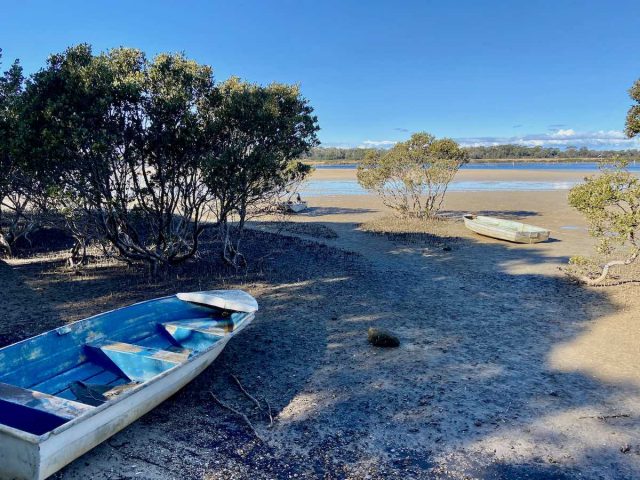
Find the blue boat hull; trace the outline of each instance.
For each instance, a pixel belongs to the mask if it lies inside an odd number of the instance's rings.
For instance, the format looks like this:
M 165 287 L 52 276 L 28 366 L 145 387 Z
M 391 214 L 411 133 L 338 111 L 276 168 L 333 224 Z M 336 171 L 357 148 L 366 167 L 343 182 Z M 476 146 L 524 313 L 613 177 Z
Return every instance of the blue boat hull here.
M 0 349 L 0 476 L 4 478 L 37 479 L 45 478 L 120 430 L 176 392 L 213 362 L 229 340 L 253 320 L 257 304 L 242 311 L 225 310 L 214 306 L 191 303 L 172 296 L 141 303 L 95 316 L 54 330 L 13 345 Z

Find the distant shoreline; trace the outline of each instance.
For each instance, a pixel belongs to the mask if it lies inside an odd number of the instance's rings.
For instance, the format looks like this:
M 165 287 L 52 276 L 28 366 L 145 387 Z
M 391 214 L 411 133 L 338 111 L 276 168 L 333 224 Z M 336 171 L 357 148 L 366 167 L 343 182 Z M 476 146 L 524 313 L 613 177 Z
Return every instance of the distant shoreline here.
M 472 164 L 511 163 L 553 163 L 560 164 L 583 163 L 596 163 L 602 159 L 595 158 L 517 158 L 515 159 L 470 159 L 468 163 Z M 320 165 L 333 165 L 356 166 L 361 162 L 357 161 L 342 160 L 338 159 L 332 160 L 308 160 L 302 159 L 302 162 L 313 166 Z

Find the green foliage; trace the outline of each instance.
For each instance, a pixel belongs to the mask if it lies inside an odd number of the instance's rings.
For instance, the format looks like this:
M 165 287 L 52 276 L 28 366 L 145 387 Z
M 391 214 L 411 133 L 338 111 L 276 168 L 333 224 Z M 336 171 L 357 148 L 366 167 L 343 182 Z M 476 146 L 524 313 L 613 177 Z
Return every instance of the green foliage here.
M 635 105 L 631 106 L 628 112 L 626 120 L 626 127 L 625 132 L 629 138 L 640 134 L 640 80 L 637 80 L 629 91 L 630 98 L 635 101 Z
M 600 240 L 598 250 L 604 254 L 611 253 L 616 246 L 625 244 L 629 242 L 635 244 L 637 231 L 640 226 L 640 179 L 626 170 L 624 161 L 608 165 L 603 165 L 601 175 L 586 178 L 584 183 L 578 185 L 569 192 L 569 204 L 585 215 L 588 222 L 591 234 Z
M 153 266 L 178 263 L 194 255 L 202 228 L 200 224 L 204 204 L 208 198 L 200 172 L 200 164 L 206 150 L 205 120 L 210 114 L 210 100 L 214 89 L 211 69 L 179 55 L 161 54 L 150 62 L 140 50 L 120 48 L 95 56 L 88 45 L 80 45 L 51 56 L 46 67 L 32 76 L 25 93 L 24 118 L 32 172 L 46 182 L 58 209 L 66 214 L 68 226 L 80 243 L 93 236 L 108 239 L 123 258 L 132 261 L 144 261 Z
M 640 159 L 640 152 L 636 150 L 591 150 L 584 147 L 578 148 L 571 146 L 565 149 L 537 146 L 531 147 L 513 144 L 505 144 L 503 145 L 485 146 L 463 147 L 470 160 L 492 160 L 523 159 L 527 160 L 540 159 L 562 160 L 579 159 L 608 159 L 620 157 L 630 159 Z M 372 149 L 354 148 L 316 147 L 312 149 L 309 154 L 304 157 L 305 160 L 339 163 L 357 163 L 361 161 L 369 154 L 377 150 Z
M 19 168 L 19 158 L 16 154 L 16 138 L 19 125 L 19 104 L 24 82 L 22 68 L 17 60 L 0 77 L 0 203 L 11 190 L 11 180 L 15 171 Z M 0 66 L 3 53 L 0 49 Z
M 5 251 L 11 254 L 11 245 L 24 231 L 25 223 L 21 215 L 24 202 L 23 193 L 28 182 L 24 172 L 24 166 L 19 151 L 20 143 L 18 139 L 21 126 L 20 118 L 21 98 L 24 87 L 24 80 L 22 68 L 17 60 L 0 76 L 0 252 Z M 6 222 L 2 212 L 8 209 L 12 212 L 11 221 Z M 0 65 L 2 57 L 2 52 L 0 48 Z
M 317 144 L 317 120 L 308 101 L 301 96 L 298 86 L 275 83 L 265 87 L 245 82 L 233 77 L 218 86 L 214 119 L 208 127 L 209 135 L 215 145 L 203 165 L 207 184 L 215 200 L 214 211 L 223 232 L 225 248 L 224 257 L 233 263 L 237 263 L 238 245 L 244 224 L 248 216 L 272 211 L 285 193 L 291 190 L 310 173 L 311 167 L 295 160 Z M 232 231 L 229 222 L 232 217 L 239 222 Z
M 305 160 L 320 161 L 331 161 L 351 163 L 352 162 L 358 162 L 364 159 L 367 154 L 376 150 L 367 148 L 346 148 L 324 147 L 313 147 L 304 157 Z
M 578 148 L 570 146 L 562 150 L 558 148 L 551 147 L 533 146 L 532 147 L 514 144 L 505 144 L 501 145 L 465 147 L 470 159 L 484 160 L 517 159 L 555 159 L 559 160 L 580 159 L 593 159 L 610 158 L 618 156 L 624 156 L 628 158 L 636 158 L 640 155 L 637 150 L 617 151 L 611 151 L 591 150 L 585 147 Z
M 238 220 L 236 231 L 240 233 L 248 216 L 265 210 L 308 175 L 312 168 L 296 160 L 317 143 L 317 121 L 307 100 L 302 97 L 297 86 L 274 84 L 264 87 L 233 78 L 219 85 L 214 84 L 211 68 L 188 59 L 180 54 L 161 54 L 150 60 L 139 49 L 121 48 L 95 55 L 89 45 L 81 44 L 51 56 L 44 68 L 32 75 L 20 97 L 20 133 L 12 136 L 19 139 L 20 155 L 31 178 L 36 179 L 50 206 L 64 217 L 66 227 L 76 239 L 75 253 L 82 254 L 91 239 L 109 242 L 121 257 L 130 262 L 147 262 L 154 270 L 160 265 L 174 265 L 194 256 L 198 250 L 198 239 L 203 230 L 202 217 L 212 208 L 226 233 L 225 250 L 233 243 L 231 258 L 237 255 L 239 238 L 235 243 L 229 241 L 230 221 Z
M 438 139 L 427 133 L 414 133 L 408 141 L 397 144 L 387 152 L 372 151 L 368 154 L 358 168 L 357 175 L 358 181 L 363 188 L 377 193 L 382 199 L 385 205 L 393 209 L 402 216 L 423 218 L 432 216 L 438 212 L 441 207 L 448 186 L 460 167 L 466 160 L 466 153 L 451 139 Z
M 634 261 L 640 251 L 640 244 L 638 240 L 640 225 L 640 180 L 626 169 L 627 161 L 620 160 L 607 164 L 602 164 L 600 175 L 589 177 L 583 183 L 572 188 L 569 194 L 569 204 L 584 215 L 589 225 L 589 232 L 598 240 L 597 249 L 598 254 L 603 257 L 609 257 L 613 255 L 625 255 L 626 259 L 613 261 L 610 265 L 628 265 Z M 570 262 L 575 267 L 582 267 L 586 270 L 593 271 L 593 260 L 577 257 Z M 609 267 L 605 265 L 605 269 L 599 280 L 605 279 Z

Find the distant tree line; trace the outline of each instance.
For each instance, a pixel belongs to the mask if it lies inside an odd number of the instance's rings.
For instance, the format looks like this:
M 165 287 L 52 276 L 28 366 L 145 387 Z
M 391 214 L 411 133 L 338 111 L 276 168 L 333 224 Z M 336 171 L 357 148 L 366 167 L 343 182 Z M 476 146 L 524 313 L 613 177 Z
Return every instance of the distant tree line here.
M 462 147 L 467 153 L 468 159 L 473 160 L 529 159 L 581 159 L 620 158 L 635 159 L 640 158 L 640 150 L 591 150 L 584 147 L 579 148 L 571 146 L 565 149 L 536 146 L 531 147 L 513 144 L 503 144 L 505 145 L 468 147 Z M 313 161 L 323 161 L 355 163 L 362 162 L 373 149 L 357 148 L 314 147 L 303 159 Z
M 375 152 L 377 149 L 363 148 L 347 148 L 325 147 L 314 147 L 304 157 L 305 160 L 320 161 L 340 161 L 349 162 L 349 163 L 362 161 L 371 152 Z
M 623 150 L 619 151 L 609 150 L 592 150 L 585 147 L 578 148 L 571 146 L 564 149 L 536 146 L 530 147 L 512 144 L 503 144 L 505 145 L 487 146 L 465 147 L 470 159 L 525 159 L 529 158 L 540 159 L 592 159 L 621 157 L 628 158 L 636 158 L 640 157 L 640 151 L 636 150 Z
M 123 47 L 95 55 L 89 45 L 82 44 L 50 57 L 43 68 L 26 79 L 17 60 L 0 78 L 0 249 L 9 252 L 18 239 L 38 228 L 54 225 L 69 232 L 76 241 L 69 262 L 75 265 L 85 262 L 87 245 L 96 244 L 129 263 L 147 263 L 154 271 L 161 266 L 173 266 L 198 255 L 200 238 L 205 228 L 216 228 L 220 235 L 222 256 L 235 266 L 244 260 L 239 245 L 245 223 L 251 216 L 275 211 L 285 197 L 312 169 L 297 160 L 317 144 L 318 125 L 311 106 L 296 86 L 275 83 L 264 87 L 233 78 L 221 83 L 214 82 L 212 69 L 178 54 L 160 54 L 150 60 L 141 50 Z

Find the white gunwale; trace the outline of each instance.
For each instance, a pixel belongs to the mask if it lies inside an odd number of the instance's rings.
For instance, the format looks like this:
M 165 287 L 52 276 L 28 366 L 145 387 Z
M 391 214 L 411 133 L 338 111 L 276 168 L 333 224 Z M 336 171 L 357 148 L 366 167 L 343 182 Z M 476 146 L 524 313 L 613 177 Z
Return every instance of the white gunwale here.
M 181 389 L 212 364 L 230 340 L 250 324 L 255 317 L 255 313 L 245 312 L 246 316 L 237 328 L 206 349 L 137 386 L 126 391 L 102 405 L 95 407 L 48 432 L 38 435 L 0 424 L 0 441 L 22 442 L 23 447 L 17 446 L 23 457 L 33 459 L 25 466 L 24 475 L 16 478 L 35 479 L 44 479 L 120 431 L 154 408 Z M 70 323 L 61 328 L 68 329 L 79 323 L 120 310 L 119 308 Z M 171 295 L 129 305 L 134 306 L 171 298 L 176 295 Z M 50 332 L 45 332 L 34 337 L 14 343 L 13 345 L 29 342 Z
M 519 222 L 494 217 L 482 216 L 468 214 L 463 216 L 465 226 L 470 230 L 481 235 L 517 243 L 525 243 L 529 244 L 542 242 L 548 240 L 550 234 L 549 230 L 539 227 Z

